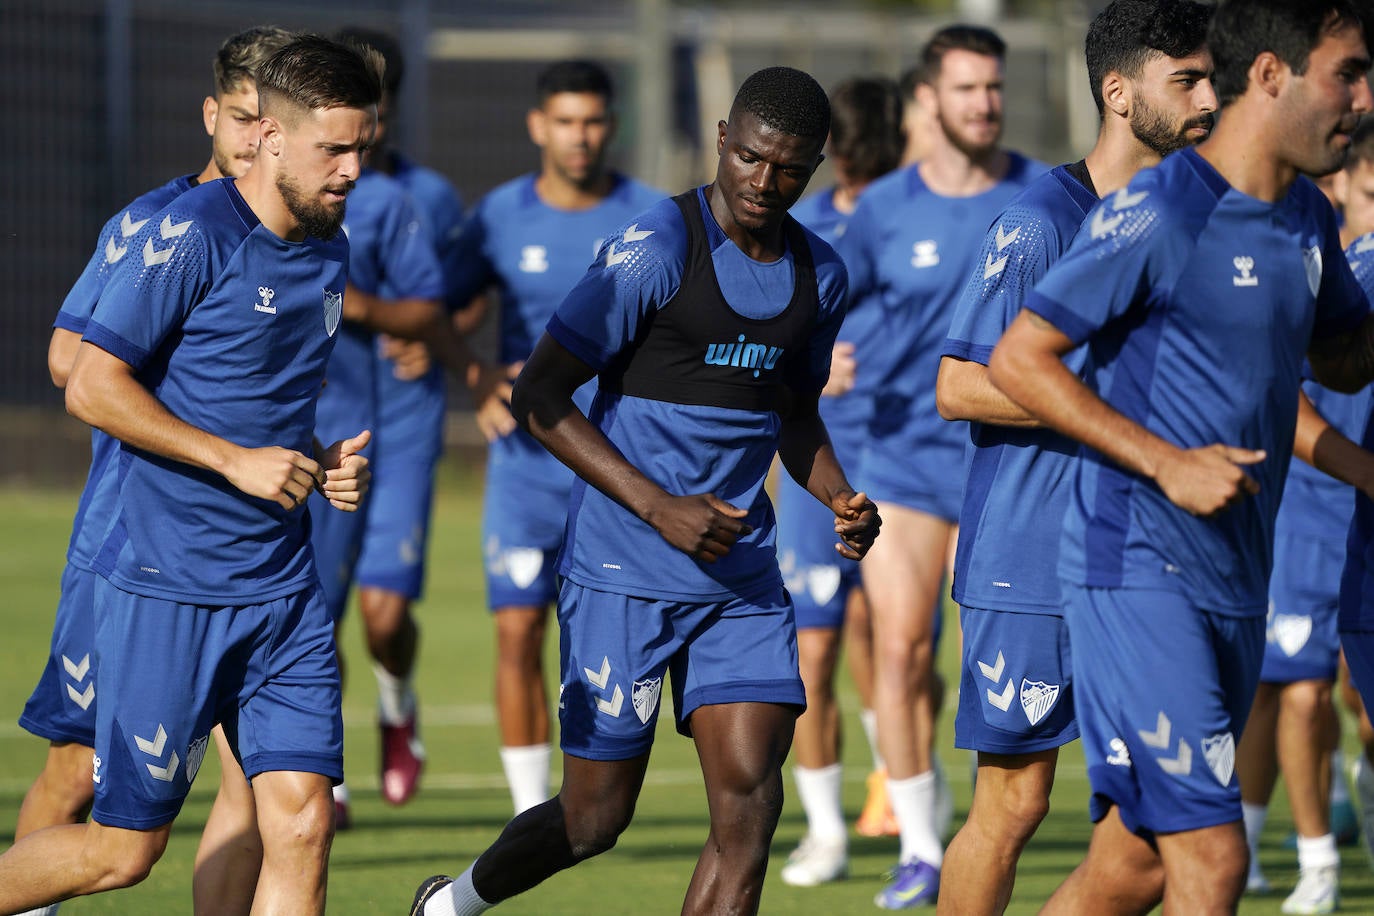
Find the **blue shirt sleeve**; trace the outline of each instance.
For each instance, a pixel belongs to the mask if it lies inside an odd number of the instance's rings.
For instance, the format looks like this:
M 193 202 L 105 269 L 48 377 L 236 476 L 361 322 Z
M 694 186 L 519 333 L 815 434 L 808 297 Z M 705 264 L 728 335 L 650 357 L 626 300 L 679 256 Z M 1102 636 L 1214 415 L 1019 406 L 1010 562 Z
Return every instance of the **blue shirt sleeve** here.
M 1172 273 L 1187 260 L 1193 234 L 1171 224 L 1170 214 L 1157 197 L 1157 191 L 1128 187 L 1097 204 L 1063 257 L 1048 269 L 1045 276 L 1026 297 L 1024 307 L 1047 320 L 1078 345 L 1103 326 L 1134 308 L 1149 307 L 1152 291 L 1167 294 Z
M 659 203 L 631 223 L 637 227 L 634 236 L 626 238 L 630 224 L 621 227 L 603 243 L 593 264 L 563 301 L 548 324 L 547 331 L 556 341 L 593 369 L 601 372 L 613 357 L 635 341 L 644 318 L 669 302 L 679 289 L 686 266 L 687 237 L 680 210 L 671 199 Z
M 131 240 L 128 253 L 118 264 L 100 297 L 83 337 L 139 371 L 167 338 L 181 326 L 194 307 L 210 289 L 209 253 L 199 226 L 192 222 L 179 237 L 163 241 L 156 217 Z M 171 225 L 178 223 L 173 216 Z
M 846 265 L 831 248 L 818 238 L 811 238 L 811 248 L 815 265 L 819 307 L 816 327 L 808 346 L 805 383 L 809 392 L 818 392 L 823 389 L 829 377 L 833 349 L 846 313 L 846 304 L 848 297 L 848 277 Z
M 869 196 L 860 198 L 843 234 L 836 240 L 835 251 L 841 258 L 848 273 L 848 296 L 850 309 L 858 307 L 877 292 L 877 274 L 874 255 L 878 248 L 874 237 L 878 230 L 876 223 L 877 204 Z
M 443 276 L 433 240 L 423 227 L 409 193 L 399 196 L 397 206 L 391 208 L 385 230 L 387 235 L 382 241 L 382 256 L 384 276 L 384 286 L 392 298 L 440 299 L 443 294 Z
M 488 199 L 484 199 L 472 210 L 453 243 L 447 264 L 448 284 L 447 304 L 450 311 L 455 312 L 466 308 L 472 299 L 496 282 L 497 278 L 493 263 L 486 252 L 487 236 L 486 224 Z
M 1370 304 L 1363 287 L 1353 272 L 1350 261 L 1340 247 L 1339 230 L 1335 213 L 1325 199 L 1321 198 L 1317 206 L 1322 208 L 1324 231 L 1322 280 L 1318 292 L 1315 318 L 1312 334 L 1313 339 L 1320 339 L 1351 331 L 1363 321 L 1370 309 Z M 1358 249 L 1358 241 L 1352 245 L 1352 250 Z M 1320 197 L 1319 193 L 1313 192 L 1313 198 Z
M 134 223 L 121 221 L 127 218 L 122 212 L 108 220 L 99 234 L 96 248 L 76 282 L 66 296 L 54 322 L 54 326 L 82 335 L 113 268 L 129 252 L 129 240 L 124 238 L 121 226 L 132 227 Z

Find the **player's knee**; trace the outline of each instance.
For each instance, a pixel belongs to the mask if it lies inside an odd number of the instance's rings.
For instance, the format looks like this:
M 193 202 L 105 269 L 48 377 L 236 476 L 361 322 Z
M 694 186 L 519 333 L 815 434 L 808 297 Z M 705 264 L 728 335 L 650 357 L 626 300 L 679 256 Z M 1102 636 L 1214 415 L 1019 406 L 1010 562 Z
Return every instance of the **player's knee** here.
M 569 809 L 565 807 L 564 816 L 569 845 L 575 861 L 581 861 L 601 854 L 614 847 L 619 837 L 628 827 L 633 815 L 633 805 L 606 804 L 590 809 Z
M 1330 682 L 1311 680 L 1292 683 L 1281 694 L 1281 704 L 1285 715 L 1295 717 L 1302 721 L 1318 723 L 1331 705 L 1332 690 Z
M 139 831 L 103 828 L 93 824 L 92 832 L 87 834 L 89 841 L 83 851 L 83 866 L 86 874 L 94 876 L 92 892 L 110 890 L 134 886 L 147 878 L 165 850 L 170 826 L 150 831 Z

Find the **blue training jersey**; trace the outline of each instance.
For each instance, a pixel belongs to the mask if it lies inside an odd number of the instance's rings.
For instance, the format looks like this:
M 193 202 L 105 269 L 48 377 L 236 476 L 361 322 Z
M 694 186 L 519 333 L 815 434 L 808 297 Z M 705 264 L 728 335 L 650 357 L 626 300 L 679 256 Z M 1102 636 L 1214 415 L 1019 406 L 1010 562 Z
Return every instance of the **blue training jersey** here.
M 99 235 L 96 250 L 62 304 L 53 326 L 79 335 L 84 334 L 92 312 L 114 268 L 128 253 L 133 238 L 150 218 L 177 197 L 194 186 L 196 175 L 191 174 L 178 177 L 138 197 L 106 222 Z M 92 427 L 91 434 L 92 461 L 79 502 L 67 553 L 68 562 L 88 569 L 111 519 L 117 479 L 109 470 L 118 451 L 118 441 Z
M 286 241 L 263 227 L 230 178 L 193 188 L 151 219 L 134 238 L 101 297 L 84 338 L 132 366 L 139 381 L 177 418 L 244 447 L 280 446 L 311 455 L 316 403 L 340 322 L 349 246 L 342 232 L 332 240 Z M 117 515 L 91 567 L 122 590 L 150 597 L 202 605 L 259 604 L 312 586 L 316 579 L 305 507 L 287 511 L 274 502 L 244 494 L 218 474 L 121 445 Z
M 763 593 L 778 586 L 774 513 L 763 486 L 778 443 L 781 421 L 774 412 L 677 404 L 598 390 L 589 418 L 628 461 L 672 495 L 711 493 L 729 504 L 749 510 L 746 522 L 755 529 L 715 563 L 702 563 L 670 546 L 655 530 L 580 478 L 574 483 L 559 573 L 586 588 L 655 599 L 704 602 Z M 674 297 L 684 276 L 688 237 L 681 212 L 673 201 L 665 199 L 617 230 L 548 324 L 549 335 L 599 373 L 635 342 L 645 320 Z M 792 254 L 765 265 L 749 258 L 720 230 L 700 188 L 698 195 L 720 290 L 732 309 L 746 318 L 761 320 L 781 313 L 792 297 L 794 282 Z M 844 315 L 845 269 L 830 247 L 808 231 L 818 287 L 819 311 L 805 361 L 810 391 L 819 392 L 828 375 L 831 350 Z
M 1089 587 L 1167 588 L 1183 593 L 1194 605 L 1222 614 L 1259 617 L 1266 613 L 1275 519 L 1291 455 L 1304 353 L 1311 340 L 1350 330 L 1361 322 L 1370 307 L 1340 247 L 1335 213 L 1317 188 L 1304 178 L 1295 182 L 1284 199 L 1273 205 L 1237 192 L 1192 148 L 1170 156 L 1097 206 L 1068 251 L 1027 298 L 1026 307 L 1052 323 L 1076 343 L 1090 341 L 1090 384 L 1108 405 L 1182 449 L 1219 443 L 1268 452 L 1265 461 L 1246 468 L 1261 490 L 1211 519 L 1195 518 L 1172 504 L 1155 482 L 1127 471 L 1093 450 L 1082 450 L 1061 552 L 1061 573 L 1066 580 Z
M 919 163 L 881 177 L 866 188 L 837 247 L 850 273 L 851 310 L 875 309 L 881 329 L 857 374 L 872 376 L 862 384 L 875 390 L 871 435 L 882 438 L 899 435 L 921 445 L 923 457 L 941 451 L 951 463 L 962 463 L 966 426 L 941 420 L 934 400 L 940 353 L 957 299 L 973 270 L 983 236 L 993 219 L 1029 182 L 1047 169 L 1044 165 L 1012 152 L 1006 176 L 986 192 L 966 197 L 948 197 L 932 192 L 921 176 Z
M 379 364 L 376 381 L 378 403 L 383 405 L 377 433 L 380 440 L 389 443 L 388 449 L 418 450 L 428 459 L 436 458 L 442 447 L 442 425 L 446 402 L 446 379 L 443 367 L 436 364 L 422 377 L 412 380 L 398 379 L 388 361 Z M 463 207 L 459 195 L 442 175 L 393 152 L 391 177 L 409 193 L 424 232 L 431 242 L 440 267 L 442 292 L 440 297 L 452 311 L 467 305 L 452 301 L 462 268 L 458 242 L 463 224 Z
M 411 298 L 440 300 L 442 294 L 440 265 L 410 196 L 396 180 L 373 169 L 365 169 L 349 196 L 344 228 L 349 244 L 349 283 L 362 292 L 389 299 Z M 380 446 L 382 437 L 378 428 L 382 413 L 392 410 L 394 406 L 378 399 L 379 377 L 391 374 L 388 367 L 380 366 L 373 331 L 344 321 L 328 366 L 327 383 L 320 397 L 316 429 L 324 445 L 371 428 Z
M 1078 444 L 1048 429 L 1017 428 L 976 423 L 968 424 L 973 445 L 961 514 L 952 593 L 957 604 L 984 609 L 1062 615 L 1058 570 L 1059 538 L 1050 534 L 1061 531 Z M 994 346 L 1021 309 L 1027 294 L 1067 248 L 1098 198 L 1062 165 L 1032 182 L 999 216 L 985 238 L 975 269 L 956 307 L 943 355 L 987 365 Z M 1087 350 L 1079 348 L 1064 359 L 1071 370 L 1081 374 Z

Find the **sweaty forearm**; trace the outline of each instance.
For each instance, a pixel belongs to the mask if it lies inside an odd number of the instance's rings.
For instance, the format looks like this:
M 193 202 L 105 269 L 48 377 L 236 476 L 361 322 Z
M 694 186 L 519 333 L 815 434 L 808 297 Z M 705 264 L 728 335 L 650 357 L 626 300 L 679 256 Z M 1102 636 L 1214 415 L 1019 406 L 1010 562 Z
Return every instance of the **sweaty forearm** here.
M 828 507 L 833 506 L 835 495 L 854 492 L 834 453 L 828 434 L 820 417 L 813 412 L 803 418 L 790 418 L 783 421 L 779 443 L 779 456 L 785 470 L 796 482 Z
M 441 319 L 443 313 L 438 301 L 427 299 L 383 299 L 366 295 L 363 300 L 367 305 L 359 322 L 372 331 L 406 339 L 417 340 L 424 339 L 435 322 Z
M 1374 492 L 1374 456 L 1344 435 L 1327 421 L 1304 394 L 1300 393 L 1294 452 L 1296 457 L 1335 479 L 1356 487 L 1366 493 Z
M 987 367 L 972 360 L 961 360 L 946 356 L 941 359 L 937 384 L 937 408 L 945 420 L 964 420 L 996 425 L 1029 428 L 1041 426 L 1039 421 L 992 383 L 988 376 Z

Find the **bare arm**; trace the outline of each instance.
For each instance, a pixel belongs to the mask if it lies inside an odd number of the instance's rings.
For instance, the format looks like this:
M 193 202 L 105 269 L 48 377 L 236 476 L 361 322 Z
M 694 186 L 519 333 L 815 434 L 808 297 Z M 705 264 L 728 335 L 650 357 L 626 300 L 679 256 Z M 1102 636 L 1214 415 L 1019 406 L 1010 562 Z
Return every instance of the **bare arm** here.
M 1190 449 L 1176 447 L 1110 407 L 1064 366 L 1061 358 L 1073 348 L 1073 342 L 1044 318 L 1022 309 L 994 350 L 989 365 L 990 380 L 1015 401 L 1050 427 L 1099 451 L 1126 469 L 1154 480 L 1172 502 L 1194 515 L 1211 516 L 1259 489 L 1240 466 L 1263 461 L 1265 453 L 1219 444 Z
M 792 477 L 836 515 L 836 532 L 840 537 L 840 543 L 836 544 L 837 552 L 850 559 L 859 560 L 867 553 L 878 533 L 881 522 L 875 505 L 863 494 L 854 492 L 838 462 L 823 422 L 816 409 L 816 399 L 813 395 L 803 404 L 797 404 L 783 420 L 779 445 L 779 455 L 785 468 Z
M 554 456 L 589 483 L 658 531 L 670 544 L 697 559 L 711 562 L 726 554 L 736 541 L 753 529 L 742 521 L 748 511 L 725 503 L 711 494 L 671 496 L 626 459 L 581 412 L 572 400 L 574 391 L 594 376 L 594 371 L 546 333 L 542 336 L 515 383 L 511 407 L 517 421 Z
M 1374 455 L 1366 451 L 1331 425 L 1312 403 L 1305 393 L 1300 392 L 1294 451 L 1296 457 L 1335 479 L 1353 486 L 1374 498 Z
M 50 340 L 48 355 L 48 366 L 53 383 L 59 389 L 65 388 L 82 338 L 80 334 L 61 328 L 54 328 Z
M 302 503 L 311 490 L 325 485 L 326 476 L 316 461 L 298 452 L 281 447 L 245 448 L 193 426 L 172 415 L 137 379 L 131 366 L 91 343 L 80 344 L 66 389 L 66 407 L 73 416 L 136 448 L 217 473 L 246 494 L 274 501 L 289 511 Z
M 349 283 L 345 293 L 343 317 L 347 320 L 360 324 L 372 331 L 398 337 L 415 340 L 422 339 L 435 322 L 442 320 L 443 310 L 438 300 L 417 298 L 387 299 L 364 292 Z
M 940 363 L 936 392 L 937 406 L 941 416 L 947 420 L 966 420 L 1003 426 L 1030 428 L 1042 426 L 1040 422 L 993 384 L 989 377 L 987 367 L 973 360 L 962 360 L 949 356 L 943 356 Z
M 1317 381 L 1325 387 L 1344 393 L 1354 393 L 1374 379 L 1374 313 L 1370 313 L 1359 326 L 1352 331 L 1311 342 L 1307 353 L 1308 359 Z

